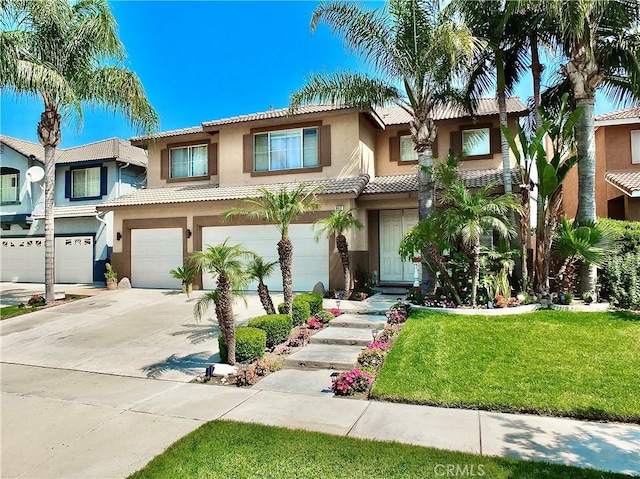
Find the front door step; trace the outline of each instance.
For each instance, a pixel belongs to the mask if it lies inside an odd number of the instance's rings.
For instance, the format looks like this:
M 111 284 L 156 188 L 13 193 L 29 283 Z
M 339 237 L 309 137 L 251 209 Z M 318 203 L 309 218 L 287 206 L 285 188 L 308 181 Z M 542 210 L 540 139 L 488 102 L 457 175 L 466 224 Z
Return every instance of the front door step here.
M 329 322 L 330 328 L 339 328 L 337 327 L 350 328 L 377 329 L 383 329 L 387 319 L 385 315 L 365 314 L 356 315 L 347 313 L 342 315 L 341 315 Z
M 355 367 L 359 355 L 363 348 L 359 346 L 352 346 L 329 344 L 309 344 L 297 352 L 286 357 L 284 364 L 286 368 L 293 369 L 324 369 L 349 370 Z
M 340 345 L 359 346 L 364 347 L 372 341 L 371 329 L 328 327 L 312 336 L 309 341 L 310 344 L 331 344 Z

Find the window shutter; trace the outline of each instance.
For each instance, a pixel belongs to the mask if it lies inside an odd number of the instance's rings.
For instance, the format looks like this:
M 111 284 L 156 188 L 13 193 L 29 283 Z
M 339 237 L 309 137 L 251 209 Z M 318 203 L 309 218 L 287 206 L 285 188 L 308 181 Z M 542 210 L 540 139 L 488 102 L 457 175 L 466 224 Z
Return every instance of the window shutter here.
M 331 166 L 331 125 L 325 125 L 320 127 L 319 128 L 319 166 Z
M 253 141 L 253 134 L 247 134 L 243 136 L 243 173 L 250 173 L 254 171 L 254 164 Z
M 401 158 L 400 147 L 400 136 L 393 136 L 389 138 L 389 153 L 391 162 L 400 162 Z
M 490 148 L 491 154 L 501 153 L 501 135 L 500 128 L 499 127 L 495 128 L 490 128 Z
M 434 158 L 438 158 L 438 138 L 436 137 L 432 145 L 432 154 Z
M 107 187 L 107 176 L 108 168 L 106 167 L 101 167 L 101 173 L 100 192 L 100 196 L 104 196 L 108 194 Z
M 71 171 L 67 170 L 66 172 L 65 170 L 65 198 L 70 198 L 71 196 Z
M 162 149 L 160 153 L 161 155 L 160 173 L 161 179 L 167 179 L 169 176 L 169 150 L 167 149 Z
M 450 148 L 453 152 L 453 153 L 457 155 L 461 154 L 462 150 L 462 131 L 452 131 L 450 134 Z
M 218 143 L 210 143 L 208 146 L 208 172 L 209 176 L 217 175 L 217 170 L 218 148 Z

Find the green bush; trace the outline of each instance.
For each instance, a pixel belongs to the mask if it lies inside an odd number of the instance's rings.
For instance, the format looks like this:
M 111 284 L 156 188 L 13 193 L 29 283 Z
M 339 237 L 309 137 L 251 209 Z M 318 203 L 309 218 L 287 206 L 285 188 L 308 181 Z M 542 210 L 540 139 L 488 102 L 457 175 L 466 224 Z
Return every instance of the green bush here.
M 300 296 L 296 296 L 293 300 L 292 305 L 292 317 L 294 326 L 298 326 L 306 322 L 310 319 L 311 315 L 311 311 L 309 303 L 303 298 L 298 299 Z
M 619 242 L 621 255 L 631 252 L 640 252 L 640 222 L 636 221 L 625 221 L 602 218 L 598 218 L 598 223 L 602 224 L 611 229 Z
M 318 312 L 313 316 L 316 318 L 320 321 L 325 324 L 328 323 L 335 318 L 334 314 L 328 311 L 322 310 Z
M 308 303 L 310 307 L 310 313 L 313 317 L 317 313 L 323 309 L 323 299 L 321 295 L 316 293 L 300 293 L 294 298 L 300 298 Z
M 260 329 L 251 327 L 238 327 L 235 332 L 236 354 L 236 362 L 250 362 L 263 357 L 266 346 L 266 332 Z M 227 362 L 227 351 L 221 334 L 218 339 L 221 362 Z
M 616 255 L 612 256 L 600 275 L 601 295 L 620 308 L 640 310 L 640 251 L 620 255 Z
M 293 324 L 291 316 L 284 314 L 275 314 L 271 315 L 265 315 L 254 318 L 248 322 L 248 326 L 263 330 L 266 334 L 266 347 L 271 348 L 287 340 L 292 330 Z
M 284 303 L 279 303 L 277 307 L 279 314 L 287 314 Z

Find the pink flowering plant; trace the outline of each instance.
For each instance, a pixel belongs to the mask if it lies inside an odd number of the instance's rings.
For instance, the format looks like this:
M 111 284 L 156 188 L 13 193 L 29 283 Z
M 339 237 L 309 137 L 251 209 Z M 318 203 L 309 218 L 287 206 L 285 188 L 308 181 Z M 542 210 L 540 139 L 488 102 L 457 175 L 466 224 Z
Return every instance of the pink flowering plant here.
M 331 389 L 336 395 L 345 396 L 349 396 L 361 392 L 366 392 L 372 382 L 372 378 L 368 373 L 357 368 L 340 374 L 336 380 L 332 385 Z
M 367 345 L 366 349 L 379 349 L 383 351 L 387 351 L 390 347 L 390 345 L 386 342 L 380 341 L 376 341 Z
M 370 349 L 366 349 L 360 353 L 358 358 L 358 362 L 362 367 L 372 368 L 376 370 L 380 368 L 384 361 L 386 353 L 386 349 L 374 348 Z
M 332 308 L 328 311 L 335 317 L 342 315 L 344 313 L 338 308 Z
M 308 322 L 308 327 L 311 329 L 322 329 L 325 323 L 324 323 L 320 320 L 314 317 L 315 318 L 311 318 Z
M 399 326 L 395 324 L 387 324 L 383 330 L 379 333 L 377 337 L 377 341 L 388 343 L 399 333 Z

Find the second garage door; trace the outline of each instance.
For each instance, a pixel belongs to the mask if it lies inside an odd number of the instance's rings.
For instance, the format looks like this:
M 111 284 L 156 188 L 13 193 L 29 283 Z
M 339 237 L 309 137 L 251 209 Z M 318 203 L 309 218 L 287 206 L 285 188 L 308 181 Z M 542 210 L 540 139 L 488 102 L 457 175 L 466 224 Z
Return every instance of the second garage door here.
M 156 229 L 135 229 L 131 231 L 131 282 L 133 287 L 148 288 L 161 288 L 172 289 L 181 287 L 181 281 L 172 277 L 169 271 L 183 265 L 183 230 L 179 228 L 158 228 Z
M 315 234 L 311 225 L 301 224 L 290 225 L 289 235 L 293 244 L 293 291 L 311 291 L 317 282 L 321 281 L 327 288 L 329 276 L 329 247 L 327 238 L 323 238 L 316 242 L 314 238 Z M 271 225 L 263 226 L 228 226 L 204 227 L 202 233 L 204 248 L 208 245 L 219 244 L 229 237 L 229 244 L 239 244 L 263 257 L 265 261 L 278 261 L 277 244 L 280 239 L 280 235 L 277 229 Z M 282 291 L 282 279 L 279 266 L 274 273 L 265 281 L 271 291 Z M 203 289 L 215 289 L 215 281 L 208 275 L 203 275 Z M 249 290 L 255 290 L 257 284 L 253 283 L 249 285 Z

